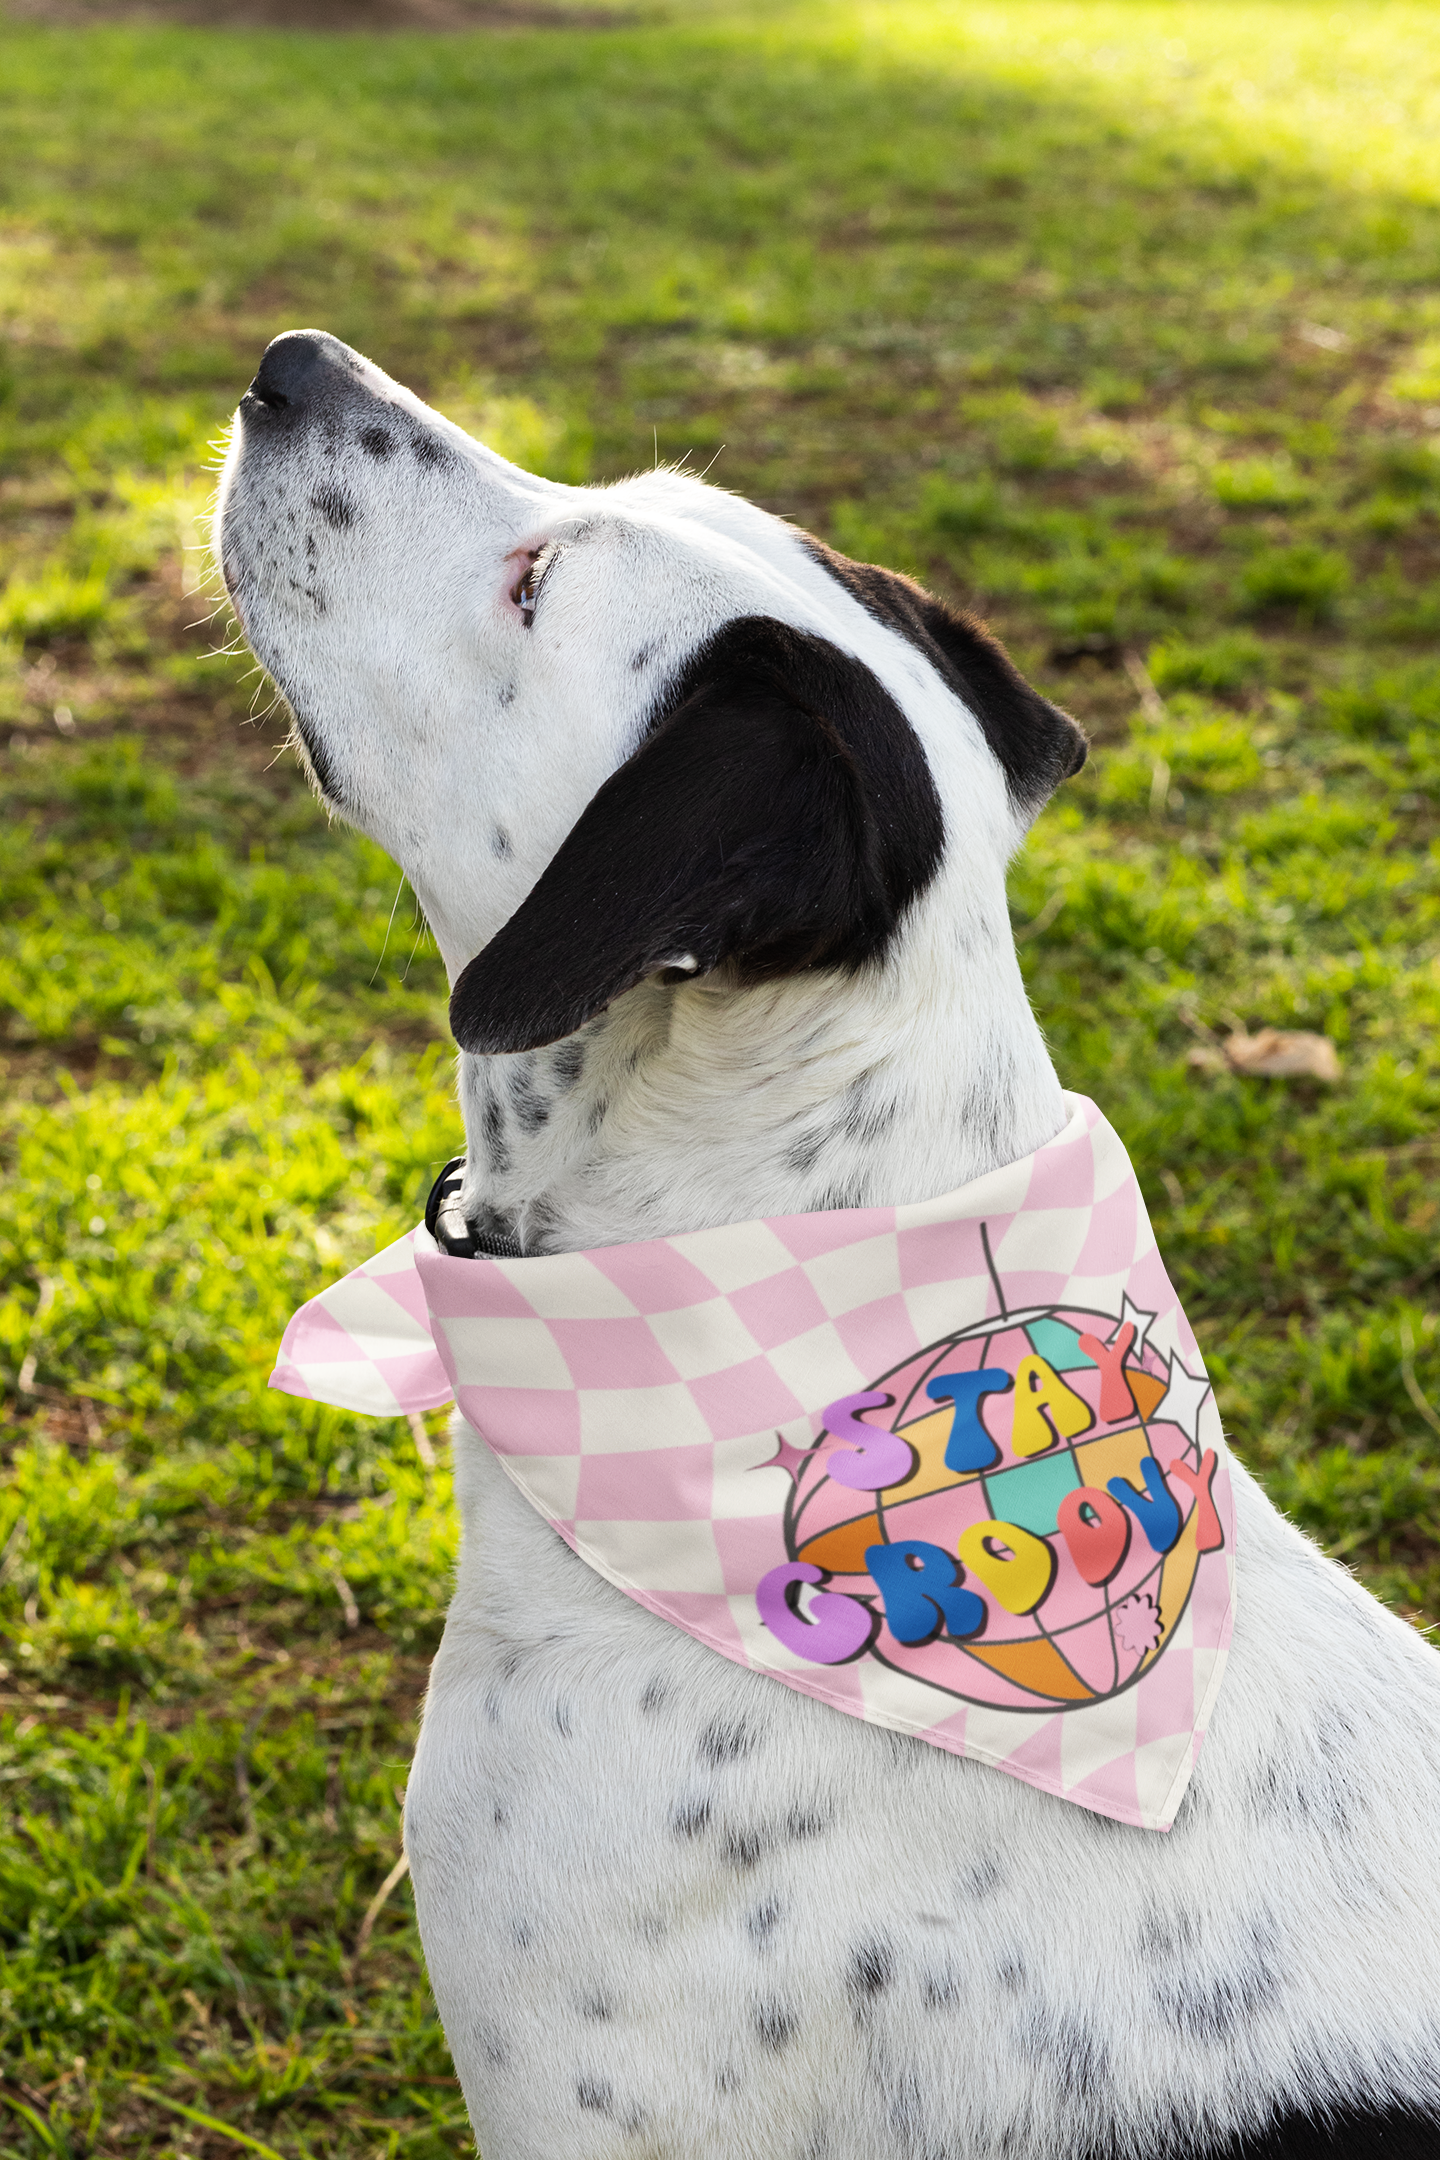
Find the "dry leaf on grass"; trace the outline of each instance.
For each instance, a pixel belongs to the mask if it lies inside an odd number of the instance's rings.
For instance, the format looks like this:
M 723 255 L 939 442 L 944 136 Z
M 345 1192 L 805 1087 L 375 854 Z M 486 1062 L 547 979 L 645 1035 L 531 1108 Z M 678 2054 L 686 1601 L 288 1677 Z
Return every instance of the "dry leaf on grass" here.
M 1338 1081 L 1341 1069 L 1335 1046 L 1326 1036 L 1306 1031 L 1284 1031 L 1266 1027 L 1255 1034 L 1233 1033 L 1224 1040 L 1224 1054 L 1231 1071 L 1259 1077 L 1307 1077 L 1329 1083 Z
M 1189 1052 L 1187 1061 L 1192 1069 L 1215 1073 L 1235 1073 L 1260 1077 L 1307 1077 L 1330 1083 L 1339 1080 L 1341 1069 L 1335 1046 L 1327 1037 L 1306 1031 L 1287 1031 L 1265 1028 L 1253 1035 L 1239 1030 L 1221 1040 L 1215 1039 L 1199 1044 Z

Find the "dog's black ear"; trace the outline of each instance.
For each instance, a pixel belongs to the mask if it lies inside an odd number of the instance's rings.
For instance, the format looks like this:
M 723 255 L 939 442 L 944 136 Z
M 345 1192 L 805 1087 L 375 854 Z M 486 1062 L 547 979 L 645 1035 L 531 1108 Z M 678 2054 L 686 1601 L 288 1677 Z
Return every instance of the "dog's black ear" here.
M 827 641 L 761 616 L 729 623 L 686 665 L 637 751 L 602 785 L 525 901 L 457 980 L 449 1006 L 453 1033 L 464 1049 L 496 1054 L 535 1048 L 565 1037 L 647 974 L 670 970 L 678 981 L 730 962 L 744 981 L 758 981 L 816 967 L 853 968 L 882 953 L 906 906 L 935 874 L 944 844 L 941 806 L 923 749 L 899 706 L 868 668 Z
M 1012 801 L 1025 814 L 1034 814 L 1062 780 L 1081 770 L 1088 754 L 1088 740 L 1073 718 L 1033 689 L 1017 671 L 1004 649 L 984 625 L 942 603 L 909 578 L 881 566 L 856 563 L 806 535 L 806 550 L 875 617 L 898 631 L 925 656 L 976 717 L 990 749 L 1003 769 Z

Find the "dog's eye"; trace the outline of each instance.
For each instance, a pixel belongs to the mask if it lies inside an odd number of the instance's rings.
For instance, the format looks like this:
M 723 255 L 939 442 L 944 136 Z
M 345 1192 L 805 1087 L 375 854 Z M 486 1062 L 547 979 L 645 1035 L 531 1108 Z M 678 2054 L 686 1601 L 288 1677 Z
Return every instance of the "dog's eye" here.
M 541 585 L 552 558 L 550 550 L 543 550 L 529 564 L 512 590 L 511 599 L 521 613 L 523 626 L 528 629 L 532 625 Z

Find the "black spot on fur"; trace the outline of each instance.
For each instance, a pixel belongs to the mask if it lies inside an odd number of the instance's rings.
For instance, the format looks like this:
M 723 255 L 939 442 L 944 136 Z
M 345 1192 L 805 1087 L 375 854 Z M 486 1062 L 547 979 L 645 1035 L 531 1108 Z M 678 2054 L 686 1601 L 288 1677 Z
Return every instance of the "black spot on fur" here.
M 1262 1823 L 1308 1824 L 1335 1837 L 1345 1839 L 1355 1836 L 1358 1816 L 1369 1811 L 1368 1797 L 1346 1773 L 1356 1756 L 1356 1732 L 1353 1720 L 1340 1709 L 1321 1712 L 1301 1739 L 1286 1741 L 1252 1776 L 1245 1795 L 1252 1814 Z
M 742 2081 L 739 2071 L 733 2062 L 726 2062 L 721 2065 L 716 2074 L 715 2081 L 716 2092 L 722 2097 L 727 2097 L 741 2088 Z
M 653 648 L 649 646 L 643 646 L 632 657 L 631 663 L 632 671 L 637 673 L 642 672 L 650 663 L 653 657 Z
M 641 746 L 601 787 L 527 898 L 459 978 L 450 1004 L 455 1039 L 469 1051 L 514 1051 L 560 1040 L 679 951 L 695 954 L 702 974 L 725 963 L 745 983 L 773 980 L 812 968 L 852 970 L 883 955 L 908 906 L 936 875 L 944 840 L 942 810 L 925 754 L 901 707 L 865 665 L 828 642 L 764 616 L 734 620 L 699 649 L 665 693 Z
M 497 1801 L 492 1807 L 492 1818 L 495 1828 L 502 1831 L 509 1827 L 509 1812 L 503 1803 Z
M 964 1896 L 979 1901 L 992 1896 L 1005 1881 L 1005 1872 L 997 1855 L 990 1853 L 982 1856 L 960 1874 L 957 1885 Z
M 676 1835 L 692 1839 L 700 1835 L 708 1826 L 712 1813 L 712 1802 L 708 1797 L 694 1798 L 677 1803 L 671 1814 L 671 1826 Z
M 525 1212 L 524 1252 L 526 1256 L 546 1253 L 553 1249 L 552 1240 L 557 1218 L 553 1203 L 543 1195 L 528 1203 Z
M 609 2116 L 612 2112 L 614 2102 L 613 2087 L 609 2080 L 596 2077 L 582 2076 L 577 2079 L 576 2090 L 578 2104 L 582 2110 Z
M 1108 2049 L 1079 2014 L 1058 2012 L 1043 2005 L 1033 2005 L 1017 2027 L 1014 2037 L 1018 2053 L 1033 2066 L 1047 2068 L 1063 2088 L 1089 2101 L 1110 2078 Z
M 1147 1912 L 1139 1929 L 1138 1946 L 1143 1963 L 1168 1962 L 1190 1958 L 1198 1943 L 1198 1930 L 1194 1916 L 1186 1907 L 1178 1905 L 1172 1910 L 1163 1914 L 1154 1910 Z
M 785 1161 L 788 1167 L 802 1176 L 811 1171 L 823 1150 L 827 1136 L 824 1132 L 805 1135 L 790 1146 L 786 1153 Z
M 601 1992 L 597 1991 L 585 1996 L 580 2005 L 582 2016 L 591 2021 L 598 2022 L 608 2022 L 614 2017 L 614 2006 L 610 1999 Z
M 1265 1921 L 1253 1922 L 1245 1948 L 1226 1969 L 1205 1979 L 1189 1965 L 1177 1975 L 1173 1983 L 1158 1991 L 1167 2016 L 1187 2037 L 1214 2046 L 1228 2045 L 1235 2034 L 1253 2024 L 1256 2018 L 1275 2003 L 1283 1988 L 1276 1962 L 1273 1926 Z
M 897 631 L 923 655 L 977 719 L 989 747 L 1004 772 L 1011 797 L 1023 809 L 1034 812 L 1060 782 L 1082 768 L 1089 748 L 1078 724 L 1024 681 L 1004 650 L 985 627 L 968 616 L 954 612 L 909 579 L 883 567 L 854 563 L 805 534 L 801 540 L 808 553 L 878 620 Z
M 534 1938 L 533 1926 L 528 1918 L 518 1917 L 512 1922 L 511 1931 L 512 1940 L 517 1948 L 524 1950 L 529 1948 Z
M 551 1112 L 551 1104 L 535 1086 L 533 1071 L 528 1067 L 515 1071 L 510 1077 L 510 1094 L 517 1120 L 522 1130 L 528 1134 L 535 1134 L 548 1122 Z
M 356 523 L 358 515 L 354 501 L 334 483 L 327 483 L 315 490 L 310 499 L 313 508 L 336 530 L 344 530 Z
M 587 1122 L 588 1131 L 592 1136 L 597 1134 L 608 1112 L 609 1107 L 608 1098 L 598 1097 L 588 1113 Z
M 437 470 L 450 466 L 454 461 L 453 452 L 431 433 L 416 431 L 411 437 L 411 449 L 422 467 Z
M 490 845 L 492 853 L 497 859 L 508 859 L 512 853 L 512 842 L 508 831 L 499 825 L 492 829 L 490 837 Z
M 923 1974 L 921 1982 L 921 1995 L 926 2008 L 932 2010 L 953 2009 L 967 1998 L 967 1989 L 963 1977 L 949 1968 Z
M 502 686 L 498 694 L 498 702 L 502 709 L 507 708 L 514 702 L 517 692 L 517 686 L 513 681 Z
M 878 1938 L 857 1946 L 852 1954 L 848 1976 L 851 1993 L 859 2000 L 873 1998 L 884 1992 L 893 1979 L 894 1967 L 893 1951 L 888 1943 Z
M 782 1907 L 779 1898 L 772 1896 L 764 1900 L 747 1914 L 745 1923 L 747 1932 L 752 1942 L 759 1951 L 766 1948 L 782 1914 Z
M 361 430 L 359 436 L 360 445 L 367 455 L 378 461 L 383 461 L 394 453 L 394 439 L 390 432 L 382 426 L 374 425 Z
M 662 1708 L 668 1698 L 668 1686 L 658 1675 L 650 1680 L 643 1691 L 639 1701 L 639 1707 L 643 1715 L 653 1715 Z
M 551 1069 L 558 1086 L 567 1091 L 577 1083 L 583 1070 L 585 1058 L 585 1044 L 578 1040 L 562 1042 L 556 1049 L 551 1060 Z
M 722 1849 L 727 1860 L 739 1870 L 747 1871 L 757 1864 L 765 1849 L 767 1841 L 762 1831 L 753 1828 L 733 1829 L 726 1834 Z
M 492 1170 L 498 1174 L 506 1173 L 511 1165 L 511 1153 L 505 1134 L 503 1109 L 495 1096 L 489 1095 L 486 1100 L 482 1114 L 482 1132 L 488 1161 Z
M 793 2010 L 778 2001 L 766 2000 L 756 2005 L 753 2012 L 753 2021 L 756 2034 L 762 2045 L 776 2052 L 783 2051 L 797 2030 L 797 2019 Z
M 493 2027 L 486 2025 L 481 2028 L 479 2035 L 488 2065 L 493 2070 L 500 2071 L 507 2068 L 509 2060 L 508 2046 L 502 2035 Z
M 554 1706 L 552 1714 L 555 1727 L 562 1737 L 568 1738 L 572 1736 L 571 1714 L 569 1704 L 562 1701 Z
M 698 1752 L 701 1760 L 717 1768 L 746 1758 L 753 1753 L 757 1744 L 755 1736 L 743 1719 L 729 1720 L 716 1718 L 706 1727 L 699 1737 Z
M 1023 1991 L 1027 1983 L 1027 1969 L 1023 1958 L 1017 1953 L 1013 1953 L 1001 1960 L 997 1968 L 997 1977 L 1002 1987 L 1009 1993 L 1017 1994 Z
M 833 1824 L 833 1814 L 823 1813 L 819 1809 L 796 1806 L 789 1811 L 785 1825 L 786 1833 L 791 1842 L 802 1843 L 827 1833 Z
M 932 2135 L 920 2080 L 916 2072 L 910 2068 L 891 2084 L 886 2097 L 886 2113 L 890 2127 L 895 2134 L 898 2148 L 908 2154 L 929 2156 L 937 2154 L 937 2144 Z
M 841 1130 L 854 1142 L 868 1145 L 878 1141 L 894 1124 L 899 1113 L 899 1102 L 893 1097 L 877 1097 L 874 1092 L 875 1074 L 867 1073 L 862 1075 L 846 1090 Z
M 1273 1759 L 1260 1765 L 1248 1781 L 1246 1799 L 1252 1816 L 1261 1823 L 1283 1816 L 1285 1808 L 1284 1787 L 1280 1766 Z

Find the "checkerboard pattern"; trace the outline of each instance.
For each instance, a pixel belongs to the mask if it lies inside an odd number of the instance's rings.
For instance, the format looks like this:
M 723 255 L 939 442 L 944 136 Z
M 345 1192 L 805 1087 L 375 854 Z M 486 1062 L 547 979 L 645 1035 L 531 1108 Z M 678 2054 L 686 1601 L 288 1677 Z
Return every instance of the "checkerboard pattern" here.
M 421 1226 L 300 1309 L 286 1331 L 271 1386 L 369 1415 L 392 1416 L 456 1401 L 529 1500 L 581 1557 L 627 1594 L 731 1659 L 862 1718 L 916 1735 L 1096 1811 L 1143 1827 L 1167 1829 L 1188 1781 L 1223 1672 L 1234 1602 L 1234 1520 L 1223 1438 L 1198 1349 L 1163 1267 L 1124 1145 L 1091 1101 L 1070 1096 L 1068 1124 L 1047 1147 L 946 1197 L 896 1208 L 832 1211 L 732 1225 L 650 1242 L 517 1260 L 447 1257 Z M 1133 1685 L 1103 1701 L 1022 1711 L 967 1701 L 863 1653 L 848 1664 L 817 1666 L 786 1648 L 758 1616 L 756 1586 L 787 1557 L 784 1523 L 798 1451 L 812 1449 L 824 1430 L 823 1410 L 942 1338 L 1024 1308 L 1060 1305 L 1118 1314 L 1143 1313 L 1150 1347 L 1166 1361 L 1198 1447 L 1217 1452 L 1213 1497 L 1224 1543 L 1200 1557 L 1184 1615 Z

